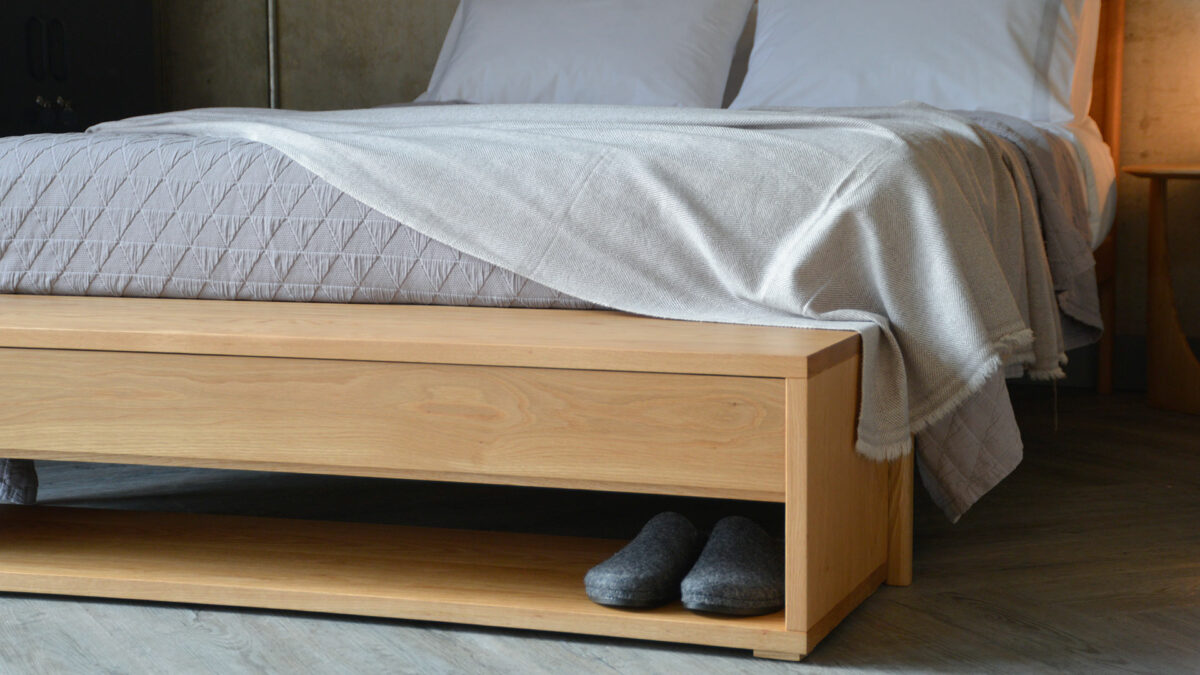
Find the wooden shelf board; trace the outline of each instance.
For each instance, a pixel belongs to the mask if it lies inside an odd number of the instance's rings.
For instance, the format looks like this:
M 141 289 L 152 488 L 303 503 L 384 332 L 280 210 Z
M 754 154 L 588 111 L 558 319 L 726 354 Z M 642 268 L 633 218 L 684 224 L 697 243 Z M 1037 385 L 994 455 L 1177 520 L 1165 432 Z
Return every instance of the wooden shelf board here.
M 537 535 L 261 518 L 44 507 L 0 507 L 0 590 L 7 591 L 252 607 L 438 621 L 655 640 L 770 651 L 806 653 L 806 633 L 785 631 L 783 612 L 763 617 L 722 618 L 692 614 L 677 604 L 650 611 L 625 611 L 596 606 L 585 597 L 582 580 L 586 570 L 622 546 L 622 541 Z
M 0 347 L 71 349 L 502 366 L 806 378 L 857 354 L 860 340 L 853 332 L 662 320 L 609 311 L 510 309 L 405 305 L 377 305 L 15 295 L 0 295 Z

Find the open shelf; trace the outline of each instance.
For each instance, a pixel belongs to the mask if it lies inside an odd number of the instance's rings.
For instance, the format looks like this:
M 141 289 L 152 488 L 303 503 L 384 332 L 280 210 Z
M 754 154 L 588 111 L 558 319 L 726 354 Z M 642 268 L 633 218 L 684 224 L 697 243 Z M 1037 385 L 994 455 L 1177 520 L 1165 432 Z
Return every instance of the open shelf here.
M 42 593 L 349 614 L 579 633 L 783 652 L 803 652 L 805 634 L 785 631 L 783 612 L 763 617 L 729 618 L 695 615 L 677 604 L 648 611 L 624 611 L 598 606 L 587 600 L 582 583 L 585 571 L 617 550 L 624 543 L 616 540 L 281 519 L 61 508 L 0 506 L 0 591 Z

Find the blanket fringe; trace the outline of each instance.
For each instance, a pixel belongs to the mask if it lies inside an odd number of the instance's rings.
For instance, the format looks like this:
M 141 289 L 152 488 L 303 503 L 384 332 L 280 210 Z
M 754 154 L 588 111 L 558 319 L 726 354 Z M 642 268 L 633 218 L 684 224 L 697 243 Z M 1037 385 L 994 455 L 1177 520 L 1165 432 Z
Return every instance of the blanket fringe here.
M 908 455 L 913 451 L 913 439 L 910 435 L 906 440 L 889 444 L 870 444 L 859 438 L 855 447 L 857 453 L 869 459 L 879 462 L 890 462 Z
M 992 353 L 959 390 L 921 419 L 910 421 L 910 432 L 908 437 L 900 441 L 884 444 L 874 444 L 865 441 L 860 437 L 856 443 L 856 449 L 858 453 L 870 459 L 883 462 L 891 461 L 904 457 L 913 451 L 913 440 L 917 434 L 946 417 L 981 389 L 1006 363 L 1010 355 L 1032 343 L 1034 338 L 1032 330 L 1026 328 L 996 339 L 992 346 Z M 1054 371 L 1062 374 L 1061 367 Z
M 1055 381 L 1066 378 L 1065 372 L 1061 367 L 1047 370 L 1030 370 L 1027 374 L 1030 379 L 1036 381 Z
M 1026 374 L 1031 380 L 1038 381 L 1054 381 L 1066 378 L 1067 376 L 1064 369 L 1069 363 L 1069 358 L 1065 352 L 1058 355 L 1058 367 L 1054 368 L 1026 368 Z

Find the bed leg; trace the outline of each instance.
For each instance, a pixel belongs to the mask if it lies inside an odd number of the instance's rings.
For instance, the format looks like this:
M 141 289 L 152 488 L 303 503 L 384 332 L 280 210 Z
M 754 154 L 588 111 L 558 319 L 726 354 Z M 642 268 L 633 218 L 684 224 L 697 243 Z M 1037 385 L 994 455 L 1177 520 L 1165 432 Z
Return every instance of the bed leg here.
M 1099 394 L 1107 395 L 1113 393 L 1115 325 L 1116 297 L 1114 280 L 1110 279 L 1101 284 L 1099 290 L 1102 319 L 1104 323 L 1104 331 L 1098 344 L 1097 382 L 1096 387 Z
M 1098 344 L 1097 373 L 1096 387 L 1099 394 L 1111 394 L 1113 390 L 1115 333 L 1117 255 L 1116 250 L 1116 232 L 1115 228 L 1095 252 L 1096 270 L 1101 315 L 1104 325 L 1104 331 Z
M 905 456 L 890 462 L 888 473 L 888 558 L 886 584 L 894 586 L 908 586 L 912 581 L 913 520 L 914 454 L 910 453 Z

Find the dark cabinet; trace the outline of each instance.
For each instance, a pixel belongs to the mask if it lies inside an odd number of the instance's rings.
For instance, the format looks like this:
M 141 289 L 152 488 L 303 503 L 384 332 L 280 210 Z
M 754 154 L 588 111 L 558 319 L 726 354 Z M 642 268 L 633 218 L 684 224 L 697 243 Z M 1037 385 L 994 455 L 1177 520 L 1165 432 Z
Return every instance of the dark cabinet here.
M 154 112 L 156 105 L 154 15 L 151 0 L 0 0 L 0 136 L 30 133 L 80 131 L 98 122 Z

